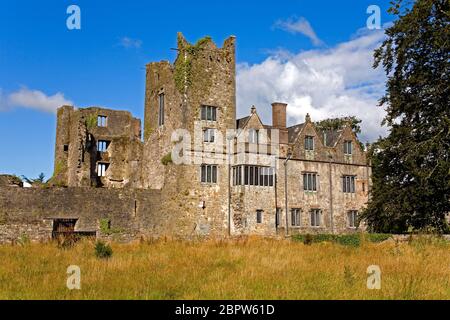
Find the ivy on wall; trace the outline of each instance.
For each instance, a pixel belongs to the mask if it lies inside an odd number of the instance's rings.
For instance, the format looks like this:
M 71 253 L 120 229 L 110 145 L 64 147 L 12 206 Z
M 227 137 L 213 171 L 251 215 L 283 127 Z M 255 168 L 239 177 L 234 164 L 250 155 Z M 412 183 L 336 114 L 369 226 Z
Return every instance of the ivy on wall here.
M 180 93 L 184 93 L 186 87 L 189 87 L 192 83 L 192 59 L 197 56 L 198 52 L 202 50 L 204 45 L 211 40 L 211 36 L 206 36 L 193 45 L 184 43 L 179 39 L 178 44 L 179 49 L 180 47 L 180 54 L 177 59 L 175 63 L 175 72 L 174 76 L 176 87 Z

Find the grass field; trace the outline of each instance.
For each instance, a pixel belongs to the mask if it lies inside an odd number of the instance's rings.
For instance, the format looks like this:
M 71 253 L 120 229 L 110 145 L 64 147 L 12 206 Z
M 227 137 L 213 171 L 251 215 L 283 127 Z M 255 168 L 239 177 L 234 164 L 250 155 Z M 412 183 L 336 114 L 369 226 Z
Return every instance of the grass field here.
M 357 247 L 328 243 L 315 243 L 310 245 L 288 240 L 273 240 L 252 238 L 235 241 L 182 242 L 176 241 L 161 241 L 152 243 L 112 244 L 113 256 L 108 259 L 98 259 L 94 253 L 94 243 L 85 241 L 69 249 L 60 249 L 54 244 L 31 244 L 11 246 L 0 246 L 0 299 L 450 299 L 450 244 L 440 240 L 417 240 L 411 243 L 398 244 L 391 242 L 378 244 L 364 243 Z M 381 269 L 382 290 L 367 290 L 367 271 L 368 265 L 378 265 Z M 81 290 L 68 290 L 66 286 L 67 275 L 66 270 L 69 265 L 78 265 L 81 269 Z

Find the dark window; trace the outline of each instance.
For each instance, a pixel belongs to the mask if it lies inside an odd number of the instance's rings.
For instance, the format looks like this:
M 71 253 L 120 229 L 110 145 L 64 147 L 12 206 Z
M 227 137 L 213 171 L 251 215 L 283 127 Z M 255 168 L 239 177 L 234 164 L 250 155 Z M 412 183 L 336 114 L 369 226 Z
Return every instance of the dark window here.
M 98 117 L 98 121 L 97 123 L 98 127 L 107 127 L 107 117 L 105 116 L 99 115 Z
M 274 181 L 275 177 L 274 172 L 274 168 L 270 168 L 269 171 L 269 186 L 274 186 Z
M 263 211 L 261 210 L 257 210 L 256 221 L 259 225 L 260 224 L 263 222 Z
M 314 137 L 312 136 L 305 136 L 305 150 L 311 151 L 314 150 Z
M 352 145 L 352 141 L 344 141 L 344 154 L 347 155 L 352 155 L 353 148 Z
M 202 106 L 201 109 L 201 120 L 212 121 L 217 121 L 217 108 L 212 106 Z
M 165 95 L 162 93 L 158 95 L 159 110 L 158 115 L 158 126 L 163 126 L 164 124 L 164 117 L 165 117 L 164 113 Z
M 292 209 L 291 212 L 291 225 L 295 227 L 297 227 L 301 226 L 301 213 L 300 209 Z
M 236 178 L 233 179 L 233 183 L 238 185 L 261 186 L 267 187 L 268 186 L 274 186 L 275 172 L 274 168 L 269 167 L 265 167 L 253 166 L 243 165 L 245 166 L 237 166 L 233 168 L 233 174 Z M 243 180 L 241 177 L 243 170 Z
M 201 168 L 201 182 L 204 183 L 210 183 L 214 184 L 217 183 L 217 166 L 215 165 L 202 165 Z
M 347 216 L 348 226 L 351 228 L 356 228 L 358 216 L 358 212 L 354 210 L 352 210 L 348 212 Z
M 311 210 L 311 226 L 314 227 L 320 227 L 321 223 L 321 213 L 319 209 L 315 209 Z
M 304 173 L 303 176 L 303 187 L 304 191 L 308 191 L 313 192 L 317 191 L 317 174 L 315 173 Z
M 355 193 L 355 176 L 343 176 L 343 180 L 342 178 L 343 184 L 343 192 L 346 193 Z
M 64 152 L 68 152 L 69 150 L 69 145 L 65 144 L 63 147 Z

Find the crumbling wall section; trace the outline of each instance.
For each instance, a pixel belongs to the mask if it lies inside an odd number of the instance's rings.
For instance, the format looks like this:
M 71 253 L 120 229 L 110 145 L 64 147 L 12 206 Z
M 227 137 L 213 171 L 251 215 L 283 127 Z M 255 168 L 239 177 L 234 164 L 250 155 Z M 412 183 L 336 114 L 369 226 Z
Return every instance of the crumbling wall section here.
M 78 219 L 74 231 L 87 232 L 96 232 L 99 237 L 106 238 L 111 238 L 118 241 L 130 241 L 136 239 L 143 235 L 156 236 L 169 234 L 168 225 L 165 220 L 166 216 L 163 205 L 164 201 L 161 196 L 161 192 L 153 190 L 85 188 L 50 188 L 46 189 L 7 187 L 0 187 L 0 243 L 8 243 L 25 238 L 34 241 L 44 241 L 51 238 L 53 229 L 53 220 L 58 219 Z M 105 221 L 109 223 L 110 229 L 104 229 Z

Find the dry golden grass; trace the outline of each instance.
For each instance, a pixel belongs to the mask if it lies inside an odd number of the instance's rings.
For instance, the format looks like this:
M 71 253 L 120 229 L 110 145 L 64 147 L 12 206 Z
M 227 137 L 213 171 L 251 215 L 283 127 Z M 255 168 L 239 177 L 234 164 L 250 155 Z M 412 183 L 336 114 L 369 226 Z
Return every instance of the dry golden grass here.
M 102 260 L 95 257 L 92 242 L 83 242 L 70 249 L 58 249 L 55 244 L 30 244 L 23 246 L 0 246 L 0 299 L 450 299 L 450 244 L 436 241 L 420 241 L 410 244 L 385 243 L 381 244 L 364 244 L 357 248 L 325 243 L 309 246 L 285 240 L 246 239 L 238 241 L 183 242 L 173 241 L 126 245 L 112 244 L 114 253 L 110 260 Z M 368 290 L 366 285 L 367 277 L 366 270 L 369 265 L 380 265 L 382 273 L 382 290 Z M 69 265 L 78 265 L 81 269 L 81 290 L 70 291 L 66 287 L 66 270 Z

